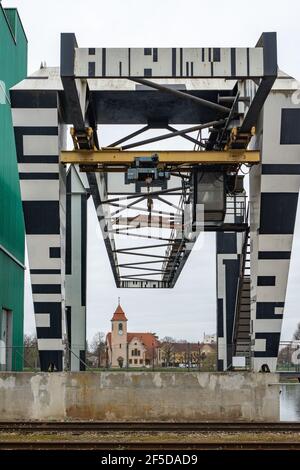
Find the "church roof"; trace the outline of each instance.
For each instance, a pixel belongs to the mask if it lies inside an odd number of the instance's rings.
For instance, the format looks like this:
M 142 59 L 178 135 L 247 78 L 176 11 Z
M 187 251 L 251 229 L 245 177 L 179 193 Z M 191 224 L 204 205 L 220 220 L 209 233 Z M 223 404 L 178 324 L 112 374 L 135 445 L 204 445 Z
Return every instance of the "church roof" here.
M 112 321 L 127 321 L 127 319 L 123 310 L 120 304 L 119 303 L 115 311 L 111 320 Z
M 145 348 L 146 349 L 146 353 L 150 354 L 153 349 L 153 348 L 157 348 L 161 345 L 157 338 L 153 333 L 145 332 L 137 332 L 135 333 L 127 333 L 127 341 L 128 345 L 135 339 L 139 340 Z M 108 342 L 110 349 L 111 347 L 111 332 L 109 332 L 106 337 L 106 341 Z

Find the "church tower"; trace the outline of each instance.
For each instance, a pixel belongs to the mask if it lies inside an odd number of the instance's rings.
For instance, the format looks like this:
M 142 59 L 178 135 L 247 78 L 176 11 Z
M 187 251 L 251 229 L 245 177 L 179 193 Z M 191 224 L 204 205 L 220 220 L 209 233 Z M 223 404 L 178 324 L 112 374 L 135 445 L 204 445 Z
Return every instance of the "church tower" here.
M 118 307 L 117 307 L 111 320 L 112 325 L 111 340 L 111 348 L 112 354 L 111 363 L 112 367 L 127 367 L 128 363 L 128 359 L 127 354 L 128 354 L 127 347 L 127 319 L 119 301 Z

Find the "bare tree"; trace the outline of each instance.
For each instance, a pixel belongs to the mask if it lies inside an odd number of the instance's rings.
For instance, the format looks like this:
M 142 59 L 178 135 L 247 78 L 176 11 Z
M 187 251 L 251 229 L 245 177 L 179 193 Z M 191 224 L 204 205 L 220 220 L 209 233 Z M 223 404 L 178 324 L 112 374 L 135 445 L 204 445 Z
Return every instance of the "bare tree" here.
M 297 328 L 293 336 L 293 339 L 296 340 L 300 340 L 300 321 L 297 326 Z
M 174 344 L 176 341 L 174 338 L 165 336 L 161 341 L 161 345 L 162 357 L 166 367 L 167 367 L 171 364 L 172 360 L 172 356 L 174 355 Z
M 98 368 L 100 368 L 105 358 L 106 345 L 105 344 L 105 333 L 101 332 L 97 332 L 93 337 L 93 338 L 89 346 L 89 352 L 97 357 L 98 361 Z
M 24 366 L 25 368 L 36 369 L 39 367 L 39 363 L 38 346 L 37 339 L 35 335 L 29 335 L 25 334 L 24 337 L 24 356 L 23 354 L 24 360 Z

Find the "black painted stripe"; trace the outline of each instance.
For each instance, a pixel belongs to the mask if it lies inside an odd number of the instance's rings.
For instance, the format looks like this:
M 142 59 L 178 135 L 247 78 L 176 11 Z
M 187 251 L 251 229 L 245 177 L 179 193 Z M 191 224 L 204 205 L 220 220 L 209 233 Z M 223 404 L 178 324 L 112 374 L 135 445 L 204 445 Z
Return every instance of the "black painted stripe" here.
M 88 76 L 91 77 L 95 77 L 95 64 L 96 66 L 95 62 L 88 62 Z
M 71 348 L 72 340 L 72 319 L 71 310 L 71 306 L 66 306 L 66 325 L 67 337 L 69 345 L 69 348 Z
M 63 360 L 62 362 L 63 355 L 63 351 L 59 350 L 53 350 L 49 351 L 41 350 L 39 351 L 40 367 L 42 372 L 48 372 L 50 364 L 54 364 L 57 371 L 62 371 L 63 369 Z
M 247 76 L 250 76 L 250 61 L 249 52 L 249 48 L 247 48 Z
M 208 61 L 211 62 L 211 48 L 209 48 L 208 51 Z
M 258 259 L 290 259 L 291 255 L 291 252 L 287 251 L 259 251 L 258 254 Z
M 284 302 L 257 302 L 256 307 L 256 318 L 259 319 L 282 319 L 284 315 L 280 314 L 275 314 L 275 308 L 284 308 Z
M 189 74 L 189 64 L 190 63 L 186 62 L 186 75 L 188 78 Z
M 12 107 L 15 108 L 57 108 L 57 98 L 58 94 L 56 91 L 34 90 L 13 90 L 10 92 Z
M 172 48 L 172 76 L 175 77 L 176 75 L 176 48 Z
M 80 371 L 85 371 L 86 369 L 85 362 L 86 364 L 86 351 L 84 350 L 80 350 L 79 356 L 80 358 L 80 366 L 79 364 Z
M 261 351 L 254 351 L 254 357 L 277 357 L 278 355 L 279 344 L 280 338 L 281 333 L 256 333 L 255 335 L 255 339 L 265 339 L 266 341 L 266 350 L 265 352 Z
M 72 272 L 72 262 L 71 258 L 72 248 L 72 202 L 71 189 L 72 191 L 71 184 L 71 172 L 69 171 L 66 178 L 66 190 L 67 194 L 66 199 L 66 252 L 65 256 L 66 256 L 65 264 L 66 274 L 71 276 Z
M 236 76 L 236 50 L 235 48 L 231 48 L 231 76 L 234 77 Z
M 194 73 L 194 63 L 192 60 L 191 65 L 191 77 L 193 77 Z
M 106 77 L 106 48 L 103 48 L 102 51 L 102 76 Z
M 299 133 L 300 125 L 300 109 L 296 108 L 285 108 L 287 109 L 282 109 L 281 114 L 281 129 L 280 144 L 285 145 L 300 145 L 300 131 Z
M 263 164 L 262 167 L 262 174 L 277 175 L 293 175 L 297 174 L 300 175 L 300 164 Z
M 206 49 L 202 48 L 202 55 L 201 53 L 202 58 L 202 62 L 205 62 L 205 50 Z
M 50 247 L 49 250 L 49 257 L 52 258 L 60 258 L 61 256 L 61 251 L 60 247 Z
M 223 309 L 223 299 L 217 299 L 217 337 L 219 338 L 223 338 L 224 336 L 224 326 L 223 321 L 224 323 L 223 314 L 224 316 Z
M 25 163 L 23 164 L 32 163 L 43 163 L 58 164 L 59 162 L 59 156 L 54 155 L 50 155 L 30 156 L 23 156 L 22 153 L 20 157 L 18 154 L 18 163 Z
M 57 274 L 61 274 L 61 270 L 59 269 L 31 269 L 30 272 L 30 274 L 42 275 Z
M 26 234 L 41 234 L 60 234 L 60 218 L 59 201 L 23 201 L 23 207 L 24 217 L 26 229 Z
M 298 193 L 261 193 L 261 204 L 260 225 L 259 234 L 293 234 L 294 230 L 298 199 Z
M 236 233 L 224 232 L 217 232 L 216 235 L 216 242 L 217 254 L 237 254 L 237 238 Z
M 32 284 L 32 293 L 35 294 L 47 294 L 61 293 L 61 284 Z
M 275 286 L 276 284 L 276 276 L 257 276 L 257 286 Z
M 213 61 L 216 62 L 220 62 L 221 58 L 220 57 L 220 48 L 213 48 Z
M 183 76 L 183 50 L 184 49 L 180 48 L 180 76 Z
M 128 48 L 128 76 L 132 75 L 131 74 L 131 50 L 132 49 Z
M 121 78 L 122 74 L 122 63 L 120 60 L 119 65 L 119 75 Z
M 86 306 L 86 272 L 87 262 L 87 199 L 86 194 L 82 194 L 81 197 L 81 305 Z
M 59 173 L 40 173 L 34 172 L 36 173 L 31 173 L 27 172 L 29 173 L 19 173 L 19 179 L 22 180 L 58 180 L 59 178 Z

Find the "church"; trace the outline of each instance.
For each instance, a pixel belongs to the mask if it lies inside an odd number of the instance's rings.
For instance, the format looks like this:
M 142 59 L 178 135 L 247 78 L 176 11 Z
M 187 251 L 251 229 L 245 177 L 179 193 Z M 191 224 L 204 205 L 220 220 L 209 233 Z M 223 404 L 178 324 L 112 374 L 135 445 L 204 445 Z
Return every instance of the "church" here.
M 162 365 L 160 344 L 157 338 L 153 333 L 145 332 L 136 332 L 132 333 L 127 331 L 127 319 L 123 310 L 119 302 L 111 320 L 111 332 L 108 333 L 106 337 L 107 365 L 110 367 L 117 368 L 128 367 L 137 368 L 156 366 Z

